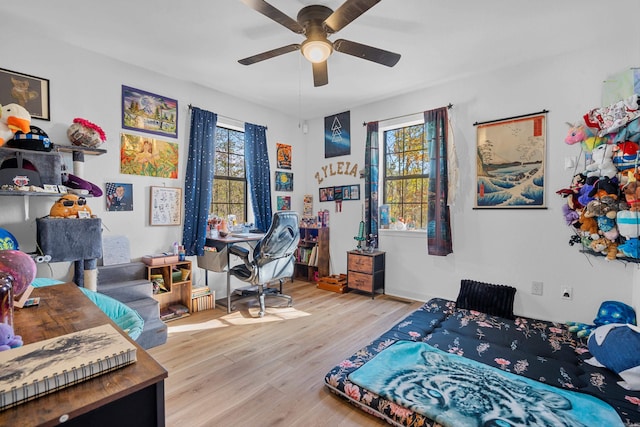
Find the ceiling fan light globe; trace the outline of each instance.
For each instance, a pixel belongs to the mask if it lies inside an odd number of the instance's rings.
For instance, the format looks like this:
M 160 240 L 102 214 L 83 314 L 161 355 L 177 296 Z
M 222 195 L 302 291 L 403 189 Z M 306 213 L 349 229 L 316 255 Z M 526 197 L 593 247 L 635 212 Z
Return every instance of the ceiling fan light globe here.
M 303 43 L 301 50 L 304 57 L 308 60 L 313 63 L 318 63 L 326 61 L 331 54 L 333 50 L 331 44 L 325 41 L 319 40 L 310 40 Z

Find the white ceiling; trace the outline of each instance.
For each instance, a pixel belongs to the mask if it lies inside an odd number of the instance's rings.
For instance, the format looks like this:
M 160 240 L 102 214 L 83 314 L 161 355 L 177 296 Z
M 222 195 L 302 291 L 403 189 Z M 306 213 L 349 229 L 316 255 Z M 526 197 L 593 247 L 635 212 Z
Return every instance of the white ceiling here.
M 16 19 L 25 23 L 26 31 L 38 31 L 46 36 L 179 79 L 197 83 L 303 119 L 321 117 L 393 96 L 509 65 L 540 59 L 589 45 L 593 41 L 607 36 L 601 30 L 615 24 L 615 14 L 637 9 L 635 0 L 604 1 L 600 0 L 384 0 L 329 39 L 343 38 L 399 53 L 403 56 L 397 65 L 391 68 L 336 52 L 328 60 L 329 85 L 313 88 L 311 66 L 297 51 L 249 66 L 239 65 L 238 59 L 285 45 L 302 42 L 303 38 L 248 7 L 239 0 L 111 0 L 98 2 L 83 0 L 22 0 L 18 2 L 1 2 L 0 13 L 3 19 Z M 335 10 L 343 0 L 268 0 L 271 4 L 294 19 L 299 9 L 308 4 L 322 4 Z

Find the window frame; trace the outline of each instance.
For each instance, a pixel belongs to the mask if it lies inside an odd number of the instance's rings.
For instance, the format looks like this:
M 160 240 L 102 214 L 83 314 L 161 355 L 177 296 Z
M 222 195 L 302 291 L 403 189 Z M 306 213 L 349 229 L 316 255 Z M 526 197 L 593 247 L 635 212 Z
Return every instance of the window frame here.
M 222 204 L 228 206 L 232 204 L 228 201 L 224 203 L 216 202 L 214 198 L 215 190 L 215 181 L 220 180 L 231 182 L 243 182 L 244 200 L 243 199 L 244 214 L 244 222 L 246 223 L 250 222 L 248 215 L 249 211 L 248 200 L 249 202 L 248 193 L 247 166 L 245 151 L 245 140 L 244 136 L 245 132 L 243 127 L 235 126 L 231 124 L 218 122 L 216 125 L 216 134 L 219 128 L 220 129 L 242 133 L 243 136 L 242 141 L 243 151 L 242 156 L 244 160 L 244 173 L 243 177 L 236 177 L 229 175 L 216 175 L 216 159 L 218 151 L 214 141 L 214 157 L 212 160 L 214 163 L 214 173 L 212 185 L 212 196 L 209 209 L 209 215 L 218 215 L 219 213 L 212 210 L 213 206 Z M 227 155 L 234 154 L 229 151 L 226 151 Z M 230 139 L 227 136 L 227 145 Z
M 423 138 L 425 138 L 424 129 L 424 117 L 422 113 L 412 115 L 405 116 L 385 121 L 379 124 L 379 135 L 378 133 L 380 162 L 379 171 L 379 185 L 381 189 L 382 196 L 379 200 L 379 205 L 386 205 L 387 197 L 387 180 L 405 182 L 411 179 L 431 179 L 429 171 L 422 174 L 402 175 L 397 178 L 387 178 L 387 151 L 385 135 L 386 132 L 418 125 L 423 126 Z M 411 229 L 403 229 L 399 230 L 390 228 L 381 230 L 387 231 L 406 232 L 417 232 L 424 233 L 428 224 L 428 187 L 422 190 L 426 197 L 422 204 L 421 211 L 425 219 L 425 228 L 418 227 Z M 429 160 L 427 139 L 423 139 L 425 159 L 428 164 Z

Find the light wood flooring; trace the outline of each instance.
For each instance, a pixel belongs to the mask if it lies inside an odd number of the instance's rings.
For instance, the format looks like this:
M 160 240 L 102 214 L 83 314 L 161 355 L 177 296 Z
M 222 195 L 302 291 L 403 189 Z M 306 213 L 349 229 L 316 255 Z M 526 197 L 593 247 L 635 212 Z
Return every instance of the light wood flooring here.
M 226 308 L 221 306 L 169 323 L 169 337 L 166 344 L 150 349 L 149 353 L 168 370 L 169 376 L 165 383 L 166 421 L 168 427 L 229 426 L 361 426 L 388 425 L 383 421 L 367 414 L 330 392 L 324 385 L 324 375 L 338 363 L 366 345 L 422 304 L 381 295 L 375 298 L 356 292 L 341 294 L 317 289 L 315 284 L 297 281 L 284 283 L 284 292 L 294 297 L 294 304 L 290 309 L 282 299 L 267 298 L 267 305 L 273 305 L 262 319 L 257 317 L 257 304 L 253 298 L 236 303 L 237 310 L 227 315 Z

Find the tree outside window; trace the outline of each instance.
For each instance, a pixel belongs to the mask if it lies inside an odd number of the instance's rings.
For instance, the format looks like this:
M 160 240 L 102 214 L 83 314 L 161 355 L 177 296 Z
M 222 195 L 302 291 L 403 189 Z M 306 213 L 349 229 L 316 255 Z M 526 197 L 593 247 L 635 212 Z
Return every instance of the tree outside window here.
M 244 142 L 244 132 L 217 126 L 216 131 L 213 194 L 210 212 L 214 215 L 225 218 L 231 214 L 235 215 L 238 223 L 246 223 L 247 211 L 247 189 L 245 169 Z
M 383 188 L 383 203 L 389 206 L 389 218 L 391 222 L 402 221 L 407 229 L 426 229 L 427 222 L 429 165 L 428 148 L 424 135 L 424 124 L 418 124 L 383 131 L 383 151 L 384 165 Z

